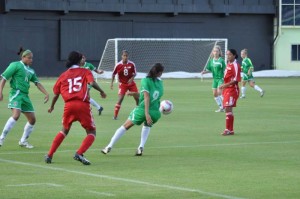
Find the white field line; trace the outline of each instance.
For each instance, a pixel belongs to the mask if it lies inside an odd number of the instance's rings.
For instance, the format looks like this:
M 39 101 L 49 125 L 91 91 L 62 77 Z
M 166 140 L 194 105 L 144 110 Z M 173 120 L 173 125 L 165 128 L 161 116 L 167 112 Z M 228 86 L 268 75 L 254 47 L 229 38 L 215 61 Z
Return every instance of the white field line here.
M 34 186 L 46 186 L 61 187 L 65 185 L 63 185 L 52 183 L 31 183 L 29 184 L 22 184 L 8 185 L 5 186 L 9 187 L 19 187 Z
M 86 192 L 98 195 L 106 196 L 110 197 L 114 197 L 116 195 L 114 194 L 113 194 L 105 192 L 99 192 L 90 190 L 86 190 Z
M 191 192 L 198 193 L 202 195 L 213 196 L 213 197 L 229 199 L 243 199 L 245 198 L 240 198 L 238 197 L 220 194 L 212 192 L 208 192 L 197 189 L 194 189 L 176 186 L 162 184 L 152 183 L 144 181 L 136 180 L 132 179 L 122 178 L 105 175 L 91 173 L 78 171 L 76 170 L 70 170 L 57 167 L 49 166 L 45 166 L 39 165 L 23 162 L 16 161 L 3 159 L 0 158 L 0 162 L 4 162 L 12 164 L 20 165 L 38 168 L 42 169 L 58 171 L 67 173 L 71 173 L 79 175 L 83 175 L 98 178 L 102 178 L 110 180 L 118 181 L 123 182 L 135 184 L 138 184 L 153 187 L 157 187 L 161 189 L 163 188 L 171 190 L 187 192 Z
M 152 147 L 147 147 L 147 149 L 157 149 L 176 148 L 188 148 L 207 147 L 226 147 L 239 146 L 256 145 L 260 145 L 279 144 L 288 144 L 299 143 L 300 141 L 300 140 L 298 141 L 280 141 L 264 142 L 260 142 L 244 143 L 240 143 L 220 144 L 211 144 L 191 145 L 180 145 L 172 146 Z M 48 152 L 46 151 L 34 151 L 28 150 L 28 151 L 8 152 L 3 152 L 2 154 L 0 149 L 0 155 L 4 155 L 23 154 L 45 154 Z M 59 150 L 58 153 L 71 152 L 75 152 L 76 149 L 72 150 Z M 114 150 L 130 150 L 135 149 L 137 148 L 114 148 Z M 89 151 L 100 151 L 101 148 L 99 146 L 99 149 L 89 149 Z

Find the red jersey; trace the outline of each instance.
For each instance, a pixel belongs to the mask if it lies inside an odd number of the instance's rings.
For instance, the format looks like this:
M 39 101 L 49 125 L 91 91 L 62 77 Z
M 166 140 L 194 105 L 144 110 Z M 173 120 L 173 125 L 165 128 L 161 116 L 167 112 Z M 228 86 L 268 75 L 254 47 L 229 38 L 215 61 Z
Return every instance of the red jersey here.
M 58 95 L 61 94 L 62 96 L 64 101 L 67 102 L 75 100 L 83 101 L 89 103 L 89 96 L 88 85 L 86 84 L 93 82 L 94 80 L 93 76 L 90 70 L 83 68 L 74 65 L 74 66 L 70 67 L 68 70 L 61 74 L 57 81 L 56 82 L 53 89 L 54 94 Z
M 122 61 L 118 62 L 113 71 L 113 75 L 114 75 L 118 74 L 119 82 L 125 84 L 127 84 L 130 78 L 131 78 L 136 75 L 136 69 L 135 64 L 131 61 L 128 60 L 126 64 L 125 65 Z
M 224 74 L 224 83 L 228 83 L 232 81 L 233 80 L 239 82 L 241 81 L 241 68 L 238 62 L 235 60 L 234 62 L 230 63 L 228 61 Z M 230 86 L 225 89 L 230 89 L 239 91 L 239 88 L 238 83 L 236 84 L 230 85 Z

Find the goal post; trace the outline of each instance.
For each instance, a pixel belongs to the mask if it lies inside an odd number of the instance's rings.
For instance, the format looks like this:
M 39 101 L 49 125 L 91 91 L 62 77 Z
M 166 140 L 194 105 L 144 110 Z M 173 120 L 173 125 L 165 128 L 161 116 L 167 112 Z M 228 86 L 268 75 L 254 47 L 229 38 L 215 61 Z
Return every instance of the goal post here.
M 176 73 L 174 77 L 184 78 L 184 74 L 199 74 L 204 68 L 209 58 L 213 48 L 216 44 L 220 46 L 224 56 L 226 49 L 227 51 L 228 40 L 223 38 L 115 38 L 107 41 L 98 66 L 99 69 L 104 70 L 104 74 L 99 76 L 103 78 L 111 78 L 111 74 L 117 62 L 121 61 L 121 52 L 126 49 L 129 53 L 129 60 L 133 61 L 136 65 L 138 73 L 147 73 L 152 65 L 157 62 L 162 63 L 165 67 L 164 73 Z M 226 57 L 224 57 L 225 61 Z

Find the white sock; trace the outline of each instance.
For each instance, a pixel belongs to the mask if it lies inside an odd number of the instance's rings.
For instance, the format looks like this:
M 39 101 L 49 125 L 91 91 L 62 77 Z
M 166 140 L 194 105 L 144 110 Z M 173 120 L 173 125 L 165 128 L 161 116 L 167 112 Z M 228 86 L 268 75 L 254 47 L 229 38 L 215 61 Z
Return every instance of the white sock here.
M 17 121 L 12 117 L 10 117 L 6 123 L 3 130 L 1 135 L 0 138 L 1 139 L 5 139 L 10 130 L 11 130 Z
M 97 110 L 99 110 L 101 106 L 94 100 L 91 98 L 90 99 L 90 104 L 93 106 L 97 108 Z
M 223 96 L 221 95 L 218 96 L 220 104 L 220 108 L 223 109 Z
M 242 86 L 241 90 L 242 96 L 245 96 L 246 91 L 246 87 Z
M 125 134 L 126 130 L 124 126 L 122 126 L 118 129 L 117 129 L 115 133 L 111 139 L 110 143 L 106 146 L 112 148 L 115 143 Z
M 255 84 L 254 89 L 260 92 L 262 92 L 262 90 L 257 84 L 256 86 Z
M 218 95 L 218 97 L 214 97 L 215 100 L 217 104 L 221 109 L 222 106 L 221 99 L 219 97 Z
M 24 128 L 24 132 L 20 140 L 22 142 L 26 141 L 27 138 L 28 140 L 28 138 L 32 132 L 34 127 L 34 125 L 32 125 L 28 122 L 27 122 Z
M 143 126 L 142 128 L 141 135 L 141 139 L 139 147 L 143 147 L 144 149 L 144 146 L 150 133 L 150 130 L 151 128 L 147 126 Z

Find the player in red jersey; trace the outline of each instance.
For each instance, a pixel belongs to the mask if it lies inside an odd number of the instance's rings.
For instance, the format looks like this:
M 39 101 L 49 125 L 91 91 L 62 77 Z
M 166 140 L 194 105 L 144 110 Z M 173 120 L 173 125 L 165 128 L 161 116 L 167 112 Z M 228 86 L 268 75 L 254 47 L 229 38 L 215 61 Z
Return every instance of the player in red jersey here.
M 234 131 L 233 126 L 234 122 L 233 107 L 236 107 L 236 103 L 239 97 L 239 83 L 241 80 L 241 70 L 240 66 L 237 61 L 238 56 L 236 50 L 232 49 L 228 49 L 226 53 L 227 57 L 227 64 L 224 75 L 224 84 L 221 85 L 220 88 L 223 89 L 223 106 L 225 107 L 226 117 L 226 127 L 224 131 L 221 135 L 234 135 Z
M 73 122 L 79 121 L 82 127 L 86 130 L 87 136 L 83 141 L 80 147 L 74 155 L 74 159 L 80 161 L 85 165 L 89 165 L 90 163 L 83 155 L 93 143 L 95 139 L 96 133 L 96 129 L 90 107 L 89 97 L 89 93 L 88 84 L 94 88 L 99 91 L 102 98 L 107 98 L 105 93 L 94 80 L 93 76 L 90 70 L 84 68 L 80 68 L 79 64 L 82 58 L 82 54 L 73 50 L 69 55 L 68 60 L 65 66 L 69 69 L 61 74 L 55 84 L 53 89 L 54 95 L 52 101 L 51 106 L 48 111 L 50 113 L 54 110 L 54 106 L 60 95 L 61 95 L 65 103 L 63 117 L 63 126 L 61 131 L 57 134 L 52 143 L 52 145 L 48 153 L 45 157 L 45 163 L 51 163 L 53 155 L 68 134 Z
M 135 81 L 134 83 L 134 79 L 136 75 L 136 69 L 135 65 L 132 61 L 128 60 L 128 51 L 124 50 L 122 52 L 122 61 L 118 62 L 114 69 L 112 74 L 111 89 L 113 89 L 113 84 L 115 79 L 115 75 L 118 75 L 119 84 L 118 99 L 118 100 L 115 106 L 113 119 L 117 119 L 119 111 L 121 107 L 122 102 L 127 91 L 135 92 L 139 92 L 138 91 Z M 136 100 L 136 105 L 138 105 L 139 98 L 136 96 L 134 96 L 135 102 Z

